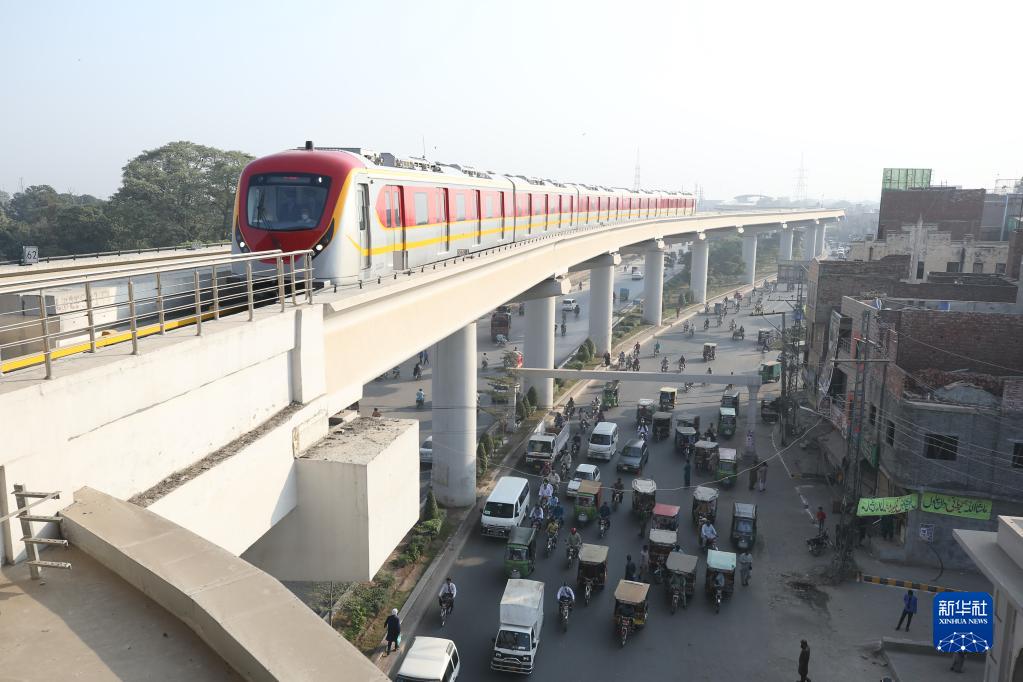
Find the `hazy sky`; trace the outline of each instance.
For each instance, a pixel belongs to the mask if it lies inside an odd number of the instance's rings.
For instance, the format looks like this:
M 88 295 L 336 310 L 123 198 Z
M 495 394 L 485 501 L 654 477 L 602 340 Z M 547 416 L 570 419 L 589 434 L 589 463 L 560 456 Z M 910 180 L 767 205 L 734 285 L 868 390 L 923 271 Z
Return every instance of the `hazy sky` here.
M 749 192 L 791 196 L 803 153 L 809 197 L 876 198 L 883 166 L 933 167 L 936 181 L 990 188 L 996 177 L 1023 176 L 1019 40 L 1023 6 L 1019 0 L 958 2 L 736 2 L 461 1 L 265 2 L 33 2 L 0 0 L 0 58 L 5 67 L 0 112 L 0 190 L 40 183 L 106 197 L 119 186 L 121 167 L 140 151 L 180 139 L 262 155 L 311 140 L 323 146 L 360 146 L 403 154 L 426 154 L 438 160 L 571 181 L 631 187 L 638 146 L 644 187 L 692 189 L 699 182 L 708 198 Z

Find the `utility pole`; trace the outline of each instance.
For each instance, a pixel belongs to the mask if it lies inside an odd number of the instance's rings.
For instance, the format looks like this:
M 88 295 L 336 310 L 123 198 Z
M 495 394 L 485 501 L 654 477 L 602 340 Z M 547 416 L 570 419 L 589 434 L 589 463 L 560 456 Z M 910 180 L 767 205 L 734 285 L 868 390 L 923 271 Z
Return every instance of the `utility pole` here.
M 866 369 L 870 360 L 870 352 L 871 344 L 868 337 L 871 311 L 866 309 L 861 317 L 860 338 L 855 340 L 855 347 L 851 349 L 856 370 L 853 397 L 853 404 L 849 406 L 849 430 L 847 436 L 846 462 L 852 469 L 852 484 L 850 489 L 848 475 L 843 470 L 843 496 L 841 501 L 839 530 L 836 534 L 836 548 L 838 552 L 838 561 L 839 575 L 843 577 L 852 566 L 852 552 L 856 533 L 852 526 L 856 516 L 855 510 L 859 502 L 862 438 L 865 395 Z M 854 508 L 850 520 L 846 522 L 846 511 L 850 501 Z M 853 410 L 855 410 L 855 422 L 853 418 Z

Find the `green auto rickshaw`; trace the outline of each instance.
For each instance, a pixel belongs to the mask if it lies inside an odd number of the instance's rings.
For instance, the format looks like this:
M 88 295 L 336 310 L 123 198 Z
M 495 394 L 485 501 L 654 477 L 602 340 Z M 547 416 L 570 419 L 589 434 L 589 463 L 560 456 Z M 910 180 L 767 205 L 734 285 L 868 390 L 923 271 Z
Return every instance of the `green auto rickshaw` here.
M 602 487 L 599 481 L 589 480 L 582 480 L 580 483 L 575 495 L 575 517 L 579 524 L 584 524 L 595 519 L 598 515 L 598 511 L 601 504 L 601 497 Z
M 601 408 L 605 410 L 619 405 L 619 380 L 615 380 L 605 383 L 601 399 Z
M 770 383 L 779 381 L 781 377 L 781 363 L 777 361 L 768 361 L 761 364 L 759 372 L 762 383 Z
M 727 438 L 733 436 L 736 430 L 736 410 L 733 408 L 719 407 L 718 430 L 719 437 Z
M 733 409 L 738 409 L 741 395 L 740 390 L 730 388 L 723 391 L 720 403 L 720 407 L 729 407 Z
M 735 449 L 725 448 L 720 448 L 718 454 L 717 473 L 716 477 L 722 486 L 729 487 L 734 483 L 738 474 L 738 468 L 737 453 Z
M 524 578 L 532 574 L 535 567 L 537 529 L 530 527 L 517 526 L 512 528 L 507 539 L 504 564 L 506 577 L 515 579 Z

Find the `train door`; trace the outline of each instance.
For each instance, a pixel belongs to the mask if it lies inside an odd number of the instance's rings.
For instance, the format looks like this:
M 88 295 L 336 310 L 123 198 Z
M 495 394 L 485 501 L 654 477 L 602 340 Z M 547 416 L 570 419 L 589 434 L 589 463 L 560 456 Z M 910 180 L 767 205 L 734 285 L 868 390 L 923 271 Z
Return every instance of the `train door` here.
M 385 225 L 390 228 L 392 253 L 392 267 L 396 270 L 406 270 L 409 266 L 409 261 L 404 223 L 401 218 L 402 212 L 402 190 L 398 187 L 385 187 L 382 191 L 386 193 L 384 206 L 385 210 Z
M 482 242 L 482 228 L 483 206 L 481 202 L 481 192 L 478 190 L 473 190 L 471 195 L 475 204 L 474 208 L 475 212 L 475 220 L 473 221 L 475 234 L 474 239 L 474 243 L 479 246 Z
M 370 207 L 369 196 L 369 189 L 368 184 L 362 183 L 358 183 L 358 193 L 359 231 L 360 270 L 364 272 L 370 270 L 372 263 L 371 253 L 372 245 L 372 239 L 369 212 Z
M 442 188 L 439 200 L 439 219 L 443 236 L 443 252 L 450 251 L 451 247 L 450 193 L 449 189 Z

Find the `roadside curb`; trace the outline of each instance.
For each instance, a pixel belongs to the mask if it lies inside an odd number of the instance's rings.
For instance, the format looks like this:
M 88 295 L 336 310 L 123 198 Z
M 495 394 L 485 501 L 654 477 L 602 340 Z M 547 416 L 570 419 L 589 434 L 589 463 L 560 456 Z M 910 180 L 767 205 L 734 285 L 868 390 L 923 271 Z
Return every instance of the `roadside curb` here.
M 946 592 L 958 592 L 962 590 L 913 581 L 866 575 L 862 573 L 857 573 L 857 581 L 860 582 L 892 587 L 914 589 L 923 592 L 933 593 Z

